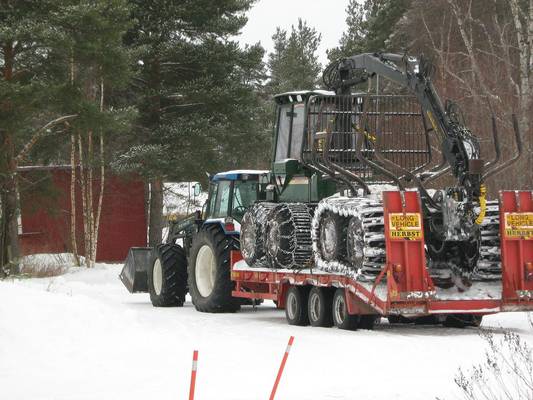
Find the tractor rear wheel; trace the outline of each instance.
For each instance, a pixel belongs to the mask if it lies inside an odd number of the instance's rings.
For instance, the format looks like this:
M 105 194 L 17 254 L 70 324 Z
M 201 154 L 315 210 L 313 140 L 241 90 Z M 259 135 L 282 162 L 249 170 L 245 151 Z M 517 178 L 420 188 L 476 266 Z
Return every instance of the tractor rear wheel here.
M 340 288 L 335 291 L 332 306 L 333 322 L 336 327 L 340 329 L 351 330 L 356 330 L 360 319 L 360 315 L 352 315 L 348 314 L 345 293 L 345 289 Z
M 232 297 L 233 284 L 230 277 L 230 251 L 237 248 L 236 240 L 232 237 L 226 236 L 218 225 L 209 225 L 202 228 L 194 239 L 191 247 L 188 270 L 189 281 L 189 290 L 193 303 L 198 311 L 211 313 L 234 312 L 240 308 L 240 301 Z
M 154 255 L 153 260 L 148 269 L 148 289 L 153 306 L 158 307 L 183 306 L 187 289 L 187 261 L 184 250 L 181 246 L 174 244 L 161 244 L 154 249 Z

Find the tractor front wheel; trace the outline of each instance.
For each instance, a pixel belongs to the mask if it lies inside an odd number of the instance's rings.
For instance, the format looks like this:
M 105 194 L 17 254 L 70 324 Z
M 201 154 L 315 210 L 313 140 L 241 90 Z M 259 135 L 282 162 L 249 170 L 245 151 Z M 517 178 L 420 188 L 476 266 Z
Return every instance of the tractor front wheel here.
M 187 292 L 187 262 L 184 250 L 181 246 L 174 244 L 161 244 L 154 249 L 154 255 L 153 260 L 148 269 L 148 287 L 151 303 L 156 307 L 182 306 L 185 300 L 185 296 Z

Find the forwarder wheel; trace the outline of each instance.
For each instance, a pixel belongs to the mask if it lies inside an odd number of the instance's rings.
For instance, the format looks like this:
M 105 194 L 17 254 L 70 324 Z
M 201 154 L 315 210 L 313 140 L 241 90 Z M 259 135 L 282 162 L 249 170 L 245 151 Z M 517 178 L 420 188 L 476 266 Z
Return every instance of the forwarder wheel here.
M 233 284 L 230 278 L 230 250 L 237 248 L 235 239 L 225 235 L 218 225 L 209 225 L 202 228 L 193 241 L 190 251 L 188 271 L 189 290 L 193 303 L 198 311 L 211 313 L 234 312 L 238 310 L 240 306 L 239 300 L 232 297 Z
M 183 306 L 187 289 L 187 262 L 184 250 L 181 246 L 173 244 L 161 244 L 154 249 L 154 258 L 148 269 L 148 287 L 151 301 L 154 307 Z
M 327 212 L 320 218 L 319 225 L 319 235 L 318 246 L 323 259 L 327 261 L 338 261 L 341 259 L 346 257 L 346 236 L 347 224 L 344 222 L 342 217 L 331 212 Z
M 308 301 L 308 315 L 311 326 L 320 327 L 330 327 L 333 325 L 332 312 L 332 300 L 333 294 L 331 290 L 317 287 L 313 287 L 309 292 Z
M 265 236 L 265 227 L 270 210 L 277 205 L 274 203 L 266 203 L 256 203 L 245 213 L 241 222 L 240 241 L 241 252 L 247 264 L 251 266 L 252 265 L 259 261 L 263 261 L 265 254 L 264 244 Z
M 345 290 L 339 287 L 334 293 L 332 306 L 333 322 L 336 327 L 340 329 L 352 330 L 356 330 L 360 319 L 359 315 L 352 315 L 348 314 L 348 313 L 345 295 Z
M 285 312 L 287 321 L 290 325 L 305 326 L 309 324 L 308 311 L 307 304 L 308 294 L 308 290 L 306 287 L 298 286 L 291 286 L 287 292 L 286 299 Z

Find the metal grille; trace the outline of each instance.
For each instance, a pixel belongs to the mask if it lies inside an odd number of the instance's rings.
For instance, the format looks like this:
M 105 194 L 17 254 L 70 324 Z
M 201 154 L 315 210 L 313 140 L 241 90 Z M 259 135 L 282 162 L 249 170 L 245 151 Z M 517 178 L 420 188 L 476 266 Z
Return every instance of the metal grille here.
M 411 172 L 419 172 L 431 163 L 431 153 L 428 135 L 418 102 L 413 96 L 382 95 L 354 95 L 346 96 L 322 95 L 311 97 L 308 103 L 306 140 L 304 144 L 303 157 L 304 161 L 333 176 L 343 175 L 344 171 L 355 174 L 368 183 L 388 183 L 392 181 L 383 171 L 371 165 L 373 163 L 398 177 L 402 175 L 402 168 Z

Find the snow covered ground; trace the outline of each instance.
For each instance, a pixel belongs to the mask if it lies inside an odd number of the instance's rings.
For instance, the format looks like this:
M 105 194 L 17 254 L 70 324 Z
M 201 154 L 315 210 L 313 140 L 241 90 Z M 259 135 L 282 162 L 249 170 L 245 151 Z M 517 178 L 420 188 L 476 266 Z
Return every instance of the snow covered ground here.
M 459 366 L 468 367 L 482 359 L 485 344 L 474 329 L 463 330 L 439 327 L 383 324 L 372 331 L 351 332 L 334 329 L 287 326 L 283 313 L 268 302 L 257 309 L 245 308 L 240 313 L 220 315 L 197 313 L 189 302 L 182 308 L 152 308 L 147 294 L 130 295 L 117 278 L 122 266 L 101 264 L 92 270 L 71 268 L 65 275 L 51 278 L 0 281 L 0 399 L 106 400 L 187 399 L 192 351 L 199 349 L 199 363 L 196 399 L 264 399 L 268 397 L 289 336 L 294 334 L 295 340 L 276 399 L 436 399 L 459 399 L 453 380 Z M 501 314 L 485 318 L 483 325 L 499 334 L 505 328 L 517 332 L 533 346 L 533 333 L 525 314 Z

